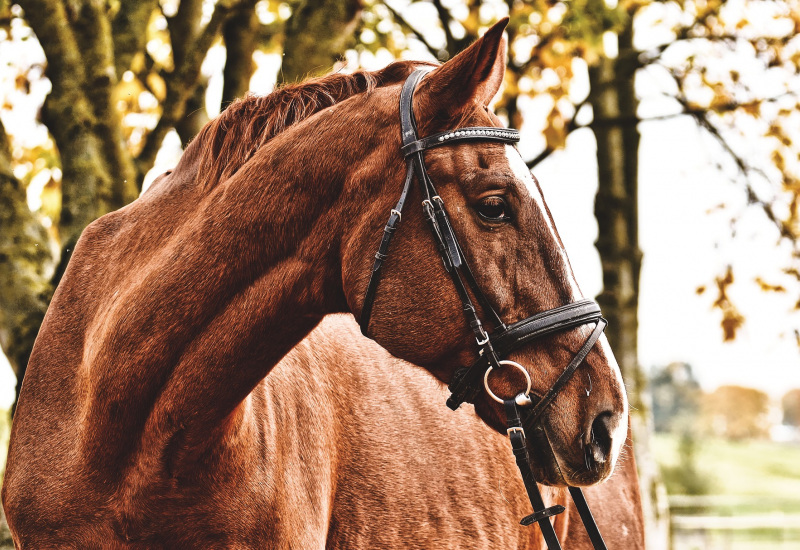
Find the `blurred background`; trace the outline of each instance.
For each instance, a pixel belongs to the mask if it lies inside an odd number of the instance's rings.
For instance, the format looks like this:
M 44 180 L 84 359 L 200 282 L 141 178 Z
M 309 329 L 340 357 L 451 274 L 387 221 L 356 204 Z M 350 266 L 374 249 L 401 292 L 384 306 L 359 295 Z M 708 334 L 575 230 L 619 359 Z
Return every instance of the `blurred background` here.
M 13 3 L 3 0 L 0 4 L 0 342 L 0 407 L 4 408 L 1 445 L 6 446 L 10 416 L 39 325 L 80 232 L 90 221 L 135 199 L 154 177 L 173 166 L 184 147 L 207 121 L 244 93 L 266 94 L 281 84 L 328 72 L 380 68 L 396 58 L 447 61 L 501 17 L 509 15 L 509 66 L 494 110 L 523 135 L 519 148 L 542 186 L 585 295 L 596 296 L 610 322 L 607 333 L 622 367 L 633 408 L 634 436 L 649 529 L 649 548 L 800 548 L 800 105 L 800 1 L 496 0 L 28 0 Z

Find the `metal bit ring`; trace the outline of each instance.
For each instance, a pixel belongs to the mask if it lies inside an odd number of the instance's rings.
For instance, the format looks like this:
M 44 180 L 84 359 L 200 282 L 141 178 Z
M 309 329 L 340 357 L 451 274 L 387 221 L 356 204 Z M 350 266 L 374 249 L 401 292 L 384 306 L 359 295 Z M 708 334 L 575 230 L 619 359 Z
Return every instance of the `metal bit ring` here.
M 508 360 L 502 360 L 498 362 L 501 365 L 509 365 L 517 368 L 524 374 L 527 384 L 527 388 L 524 393 L 525 397 L 529 395 L 531 390 L 531 379 L 526 369 L 518 363 Z M 488 380 L 489 373 L 492 371 L 493 367 L 490 365 L 486 371 L 484 377 L 484 386 L 486 391 L 491 398 L 500 403 L 504 403 L 504 400 L 500 398 L 491 391 L 489 387 Z

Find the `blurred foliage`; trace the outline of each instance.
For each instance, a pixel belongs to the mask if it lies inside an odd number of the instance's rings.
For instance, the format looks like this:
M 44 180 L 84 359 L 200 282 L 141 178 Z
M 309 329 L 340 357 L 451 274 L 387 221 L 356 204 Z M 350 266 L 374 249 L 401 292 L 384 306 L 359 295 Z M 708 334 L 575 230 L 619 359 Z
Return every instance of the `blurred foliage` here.
M 763 288 L 783 289 L 794 309 L 800 309 L 800 263 L 798 206 L 800 193 L 800 159 L 797 142 L 800 117 L 797 76 L 800 72 L 800 5 L 796 2 L 747 1 L 734 3 L 715 1 L 621 1 L 611 9 L 601 0 L 458 1 L 424 0 L 407 3 L 364 1 L 357 26 L 353 30 L 357 65 L 363 52 L 386 59 L 401 57 L 415 43 L 423 45 L 433 57 L 443 61 L 462 49 L 499 17 L 509 15 L 510 61 L 504 91 L 496 109 L 516 128 L 528 123 L 542 132 L 541 153 L 531 160 L 537 162 L 565 145 L 569 132 L 592 123 L 583 84 L 574 88 L 573 81 L 605 54 L 607 36 L 633 24 L 635 42 L 644 44 L 632 67 L 668 81 L 664 93 L 676 104 L 675 116 L 691 116 L 711 135 L 718 139 L 729 160 L 720 159 L 720 169 L 741 185 L 747 203 L 761 209 L 776 232 L 776 240 L 792 245 L 782 274 L 767 273 L 756 283 Z M 114 96 L 125 145 L 136 158 L 160 119 L 170 84 L 175 75 L 173 35 L 181 17 L 179 0 L 162 0 L 151 13 L 146 28 L 146 48 L 132 57 L 130 67 L 118 75 Z M 58 226 L 60 177 L 58 153 L 52 138 L 14 147 L 15 172 L 27 183 L 39 181 L 33 192 L 50 194 L 40 202 L 54 232 Z M 253 5 L 258 21 L 257 37 L 259 54 L 281 55 L 287 23 L 300 4 L 296 1 L 261 0 Z M 10 112 L 24 102 L 32 83 L 43 79 L 44 59 L 7 58 L 13 74 L 4 78 L 2 112 Z M 724 289 L 733 282 L 728 270 L 715 280 L 721 294 L 712 304 L 721 311 L 724 339 L 733 339 L 747 316 L 738 310 Z M 0 14 L 0 39 L 18 44 L 35 38 L 16 4 L 6 3 Z M 519 97 L 535 97 L 548 105 L 543 109 L 520 109 Z M 202 4 L 202 23 L 208 23 L 216 3 L 206 0 Z M 423 17 L 437 21 L 437 31 L 417 23 Z M 108 2 L 109 14 L 114 15 L 126 2 Z M 12 137 L 24 129 L 7 126 Z M 742 210 L 730 212 L 734 225 Z M 648 35 L 665 37 L 662 41 L 648 39 Z M 222 6 L 237 4 L 226 0 Z M 758 138 L 759 147 L 750 146 Z
M 652 406 L 654 421 L 655 432 L 687 433 L 691 430 L 696 428 L 703 393 L 698 382 L 694 376 L 691 366 L 685 363 L 676 362 L 654 371 L 650 380 L 650 389 L 652 396 Z
M 763 392 L 755 389 L 731 385 L 718 387 L 714 392 L 704 395 L 701 408 L 705 428 L 713 435 L 732 440 L 767 438 L 769 434 L 770 423 L 768 417 L 769 397 Z

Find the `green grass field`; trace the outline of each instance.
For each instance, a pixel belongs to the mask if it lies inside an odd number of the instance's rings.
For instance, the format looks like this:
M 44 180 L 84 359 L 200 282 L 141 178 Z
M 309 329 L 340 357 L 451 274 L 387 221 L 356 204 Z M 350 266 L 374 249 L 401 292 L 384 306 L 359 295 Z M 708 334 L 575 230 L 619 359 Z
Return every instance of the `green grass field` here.
M 731 442 L 717 439 L 700 439 L 697 443 L 695 458 L 696 469 L 703 476 L 707 476 L 710 487 L 709 494 L 733 497 L 732 502 L 748 498 L 774 500 L 783 504 L 792 504 L 791 509 L 780 509 L 786 513 L 795 512 L 800 513 L 800 445 L 791 445 L 762 441 Z M 657 434 L 654 439 L 654 454 L 660 466 L 677 466 L 680 462 L 678 449 L 679 443 L 677 436 Z
M 694 464 L 698 477 L 708 483 L 708 495 L 685 498 L 676 494 L 675 484 L 669 486 L 671 511 L 674 519 L 684 526 L 678 526 L 673 522 L 673 550 L 759 550 L 763 549 L 800 550 L 800 446 L 761 441 L 732 442 L 718 439 L 699 439 L 695 447 Z M 653 441 L 655 457 L 662 467 L 673 468 L 681 464 L 678 436 L 658 434 Z M 701 526 L 709 515 L 717 520 L 709 520 L 707 527 L 695 528 L 685 525 L 696 520 Z M 714 529 L 708 526 L 721 522 L 730 524 L 725 528 Z

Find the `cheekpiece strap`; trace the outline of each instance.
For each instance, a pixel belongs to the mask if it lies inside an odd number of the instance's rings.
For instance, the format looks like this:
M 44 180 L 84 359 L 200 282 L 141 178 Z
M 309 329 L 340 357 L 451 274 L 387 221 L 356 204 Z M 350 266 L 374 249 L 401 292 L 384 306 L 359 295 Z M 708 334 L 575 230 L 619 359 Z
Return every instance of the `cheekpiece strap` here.
M 529 429 L 537 423 L 547 408 L 561 390 L 566 384 L 584 360 L 602 334 L 607 324 L 606 319 L 600 318 L 597 323 L 596 327 L 580 349 L 548 391 L 530 412 L 524 420 L 524 426 Z

